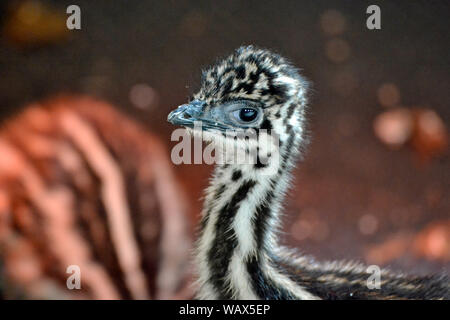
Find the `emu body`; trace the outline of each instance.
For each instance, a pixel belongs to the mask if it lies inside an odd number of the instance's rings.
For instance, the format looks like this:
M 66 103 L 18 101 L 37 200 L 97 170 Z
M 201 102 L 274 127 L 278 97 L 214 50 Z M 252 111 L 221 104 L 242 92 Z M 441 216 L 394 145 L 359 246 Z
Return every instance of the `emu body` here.
M 197 296 L 201 299 L 430 299 L 446 299 L 450 297 L 448 279 L 444 276 L 414 277 L 397 274 L 382 270 L 380 289 L 369 289 L 367 285 L 368 274 L 364 266 L 356 263 L 334 262 L 319 263 L 312 258 L 301 255 L 279 246 L 277 236 L 283 197 L 289 186 L 291 171 L 307 142 L 305 114 L 307 99 L 308 83 L 287 60 L 266 50 L 243 46 L 230 56 L 204 71 L 201 88 L 189 104 L 180 107 L 169 115 L 168 120 L 172 123 L 185 126 L 195 134 L 199 134 L 198 130 L 192 130 L 194 121 L 203 121 L 202 137 L 217 146 L 225 160 L 229 156 L 221 149 L 220 145 L 232 145 L 240 150 L 255 151 L 255 161 L 251 163 L 224 162 L 216 167 L 206 192 L 196 251 L 199 290 Z M 228 136 L 229 131 L 236 132 L 255 133 L 256 139 L 238 139 Z M 269 144 L 262 145 L 260 138 L 268 138 Z

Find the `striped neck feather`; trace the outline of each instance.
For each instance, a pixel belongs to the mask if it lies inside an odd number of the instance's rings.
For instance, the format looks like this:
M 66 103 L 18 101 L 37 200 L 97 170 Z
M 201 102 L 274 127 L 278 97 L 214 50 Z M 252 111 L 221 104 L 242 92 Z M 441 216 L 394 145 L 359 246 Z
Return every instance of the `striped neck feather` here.
M 293 281 L 276 266 L 271 258 L 278 247 L 276 232 L 279 225 L 279 214 L 283 197 L 289 183 L 290 172 L 297 154 L 300 141 L 290 137 L 280 148 L 281 156 L 276 164 L 278 169 L 269 173 L 261 165 L 232 165 L 228 164 L 216 166 L 210 185 L 207 189 L 196 254 L 199 277 L 199 289 L 198 298 L 203 299 L 314 299 L 315 297 Z

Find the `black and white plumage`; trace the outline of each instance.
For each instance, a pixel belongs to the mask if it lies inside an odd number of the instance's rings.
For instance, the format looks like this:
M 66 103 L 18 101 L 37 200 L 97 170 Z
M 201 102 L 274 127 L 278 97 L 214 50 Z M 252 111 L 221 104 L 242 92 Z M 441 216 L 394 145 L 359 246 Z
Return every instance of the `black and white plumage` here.
M 227 163 L 217 165 L 206 193 L 196 253 L 199 291 L 197 297 L 202 299 L 450 299 L 448 278 L 444 276 L 415 277 L 396 274 L 382 270 L 380 289 L 369 289 L 367 285 L 368 274 L 365 266 L 355 263 L 333 262 L 320 263 L 309 257 L 299 255 L 292 251 L 279 246 L 277 236 L 283 197 L 289 186 L 290 173 L 306 142 L 305 123 L 308 83 L 289 62 L 280 56 L 269 51 L 250 46 L 238 48 L 232 55 L 204 71 L 200 90 L 189 104 L 181 106 L 169 115 L 168 120 L 174 124 L 183 125 L 219 147 L 222 143 L 246 150 L 256 149 L 256 159 L 255 163 Z M 227 135 L 226 130 L 244 131 L 255 130 L 258 138 L 269 135 L 278 139 L 279 145 L 275 148 L 262 146 L 252 139 L 238 140 Z M 203 130 L 192 130 L 194 121 L 203 121 Z

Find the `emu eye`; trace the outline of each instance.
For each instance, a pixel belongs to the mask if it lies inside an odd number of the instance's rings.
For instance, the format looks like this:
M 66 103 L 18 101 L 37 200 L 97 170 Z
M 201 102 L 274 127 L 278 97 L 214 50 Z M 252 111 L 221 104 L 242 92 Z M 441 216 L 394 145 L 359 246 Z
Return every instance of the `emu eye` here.
M 248 123 L 254 121 L 257 117 L 258 113 L 257 110 L 256 110 L 252 108 L 242 108 L 233 112 L 234 116 L 239 120 L 245 123 Z

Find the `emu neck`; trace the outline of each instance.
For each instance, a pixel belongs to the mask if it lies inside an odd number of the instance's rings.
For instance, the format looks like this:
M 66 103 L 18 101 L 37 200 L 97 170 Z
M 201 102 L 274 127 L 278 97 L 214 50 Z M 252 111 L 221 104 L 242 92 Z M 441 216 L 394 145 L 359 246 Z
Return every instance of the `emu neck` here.
M 272 262 L 271 257 L 277 245 L 276 231 L 278 226 L 280 204 L 289 179 L 289 170 L 292 156 L 289 155 L 281 158 L 278 169 L 269 174 L 260 165 L 225 165 L 217 166 L 210 184 L 207 190 L 200 230 L 200 236 L 197 248 L 197 261 L 199 269 L 199 283 L 200 287 L 199 298 L 212 299 L 293 299 L 300 298 L 288 289 L 294 285 L 286 275 L 282 274 Z M 293 147 L 292 143 L 284 148 Z

